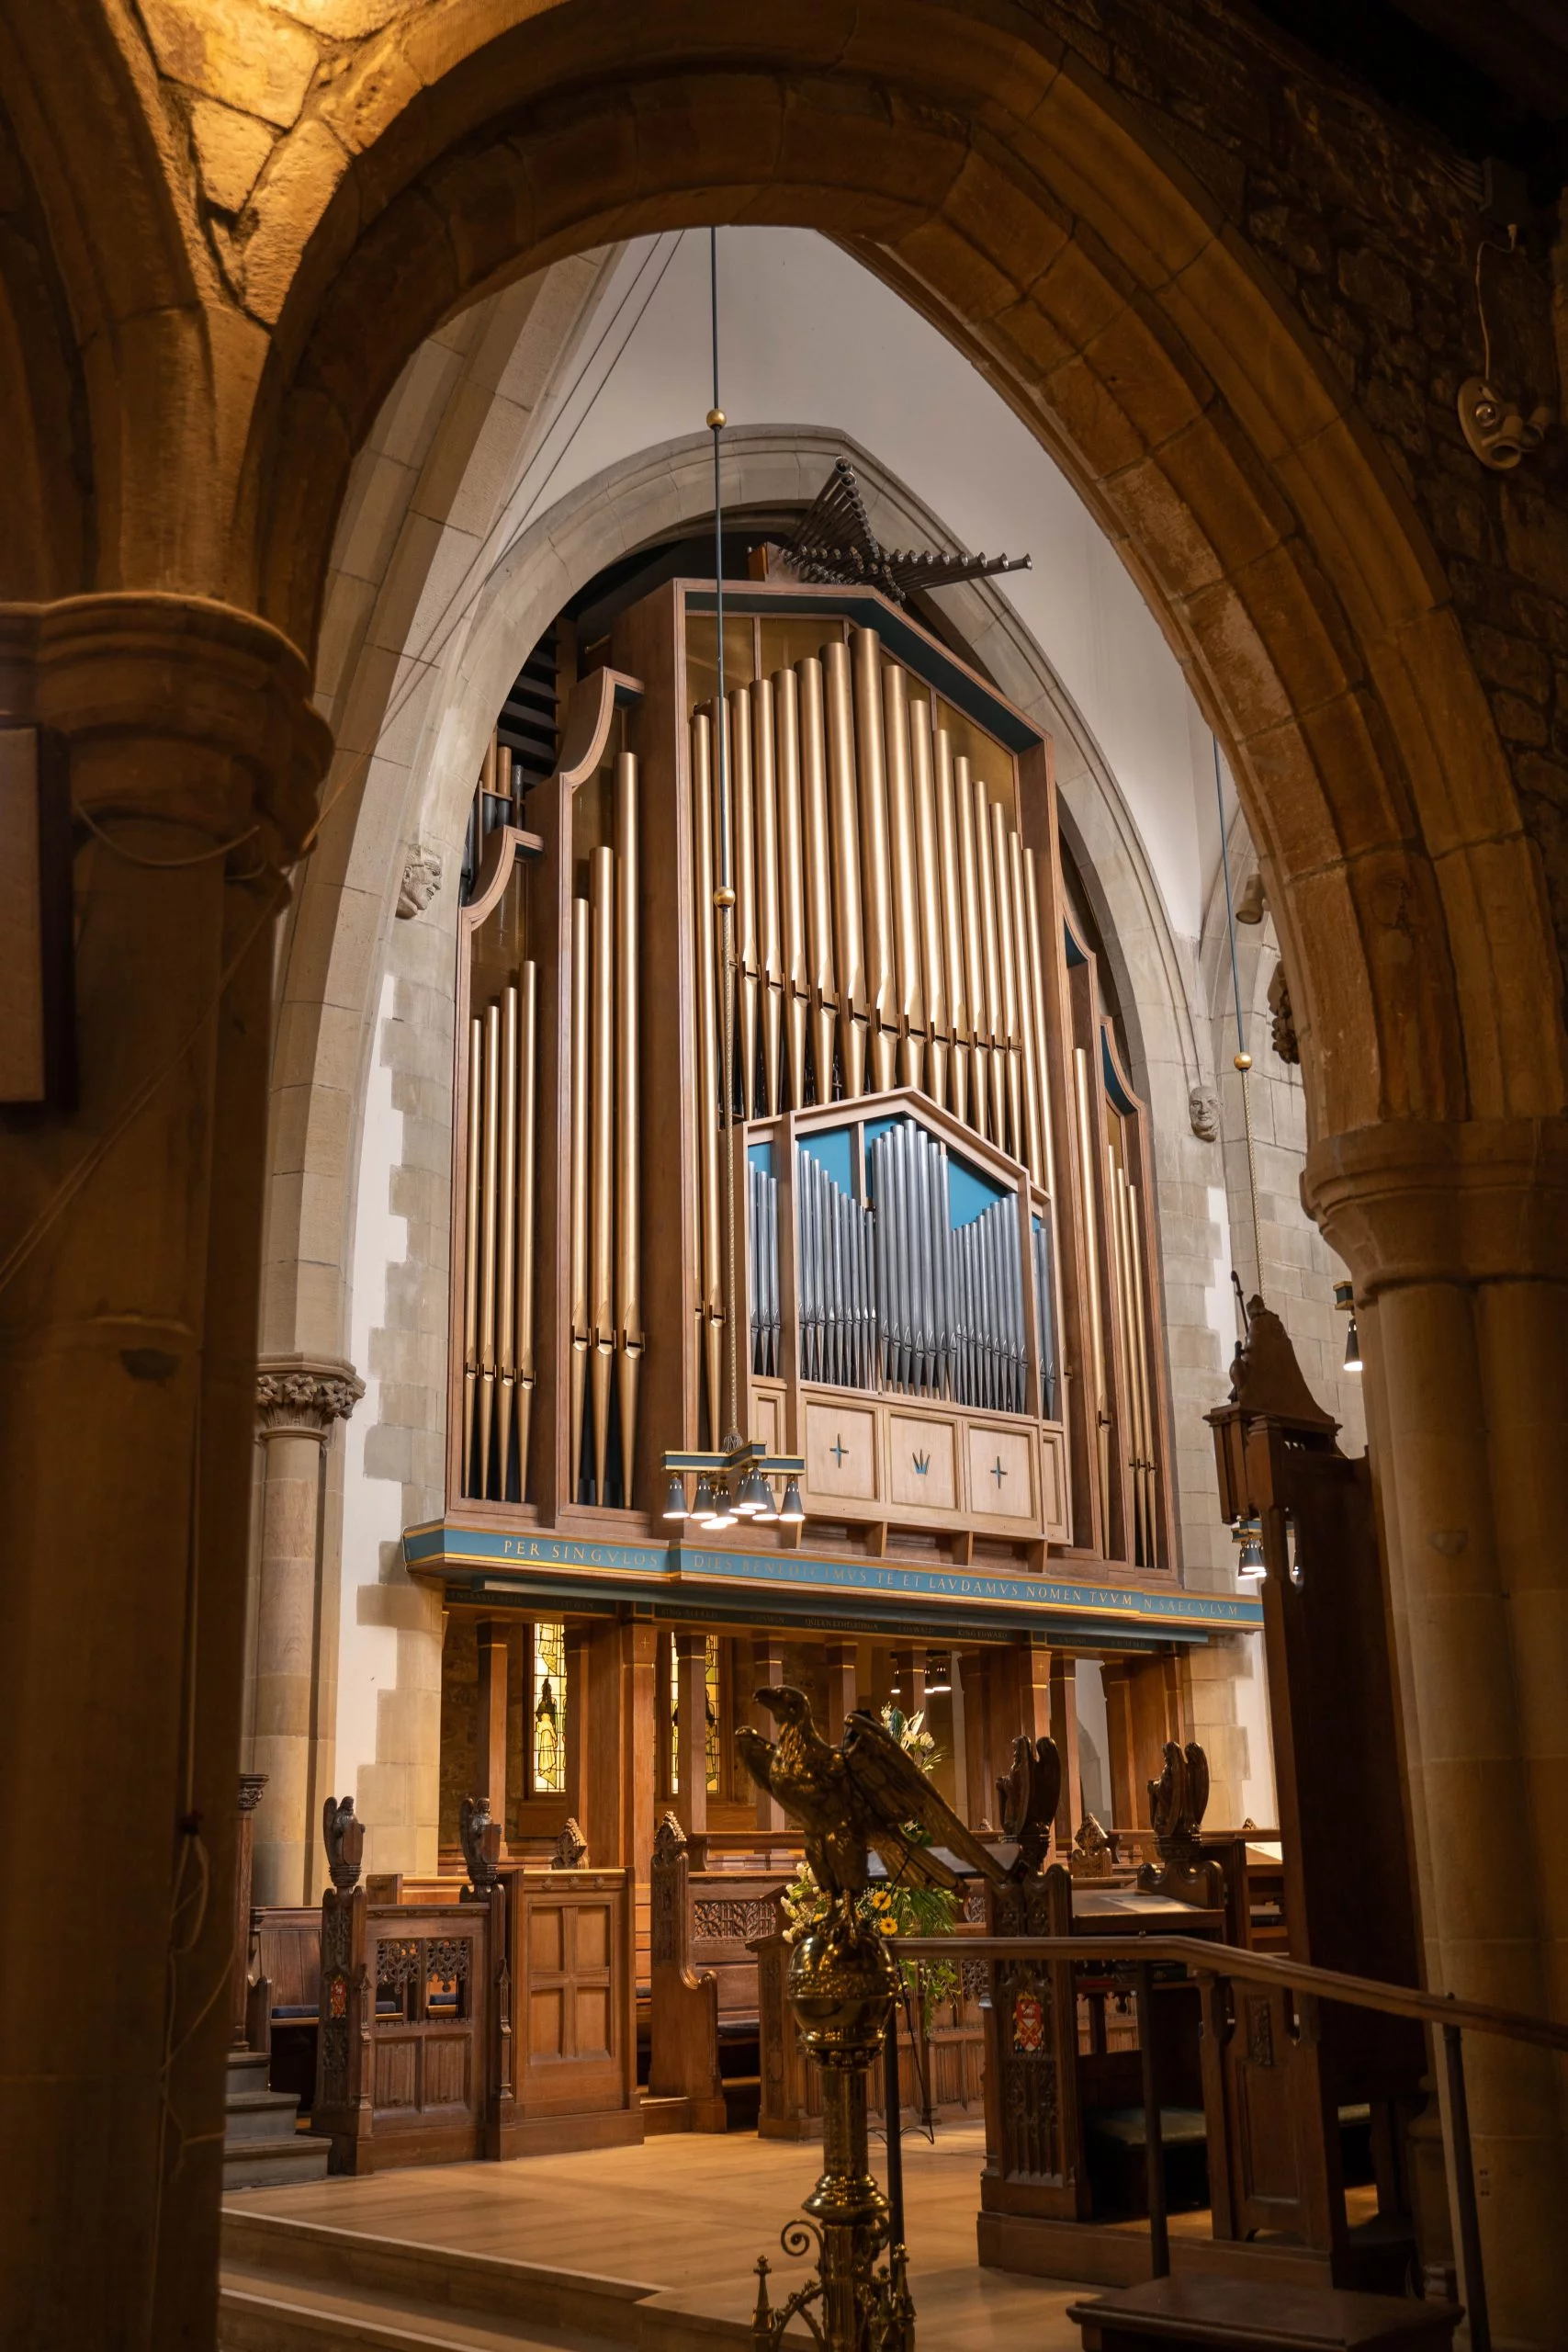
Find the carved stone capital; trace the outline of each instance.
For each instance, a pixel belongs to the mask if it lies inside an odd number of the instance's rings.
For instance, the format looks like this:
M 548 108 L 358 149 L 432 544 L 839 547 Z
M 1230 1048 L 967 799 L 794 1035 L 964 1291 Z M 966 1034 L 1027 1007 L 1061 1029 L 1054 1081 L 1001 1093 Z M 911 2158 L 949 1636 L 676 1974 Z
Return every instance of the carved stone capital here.
M 145 857 L 166 858 L 200 852 L 203 842 L 243 844 L 244 874 L 295 855 L 315 812 L 317 788 L 331 754 L 331 732 L 312 704 L 310 667 L 298 649 L 272 625 L 236 607 L 197 596 L 152 592 L 114 592 L 73 596 L 45 605 L 0 604 L 0 706 L 17 720 L 58 730 L 68 745 L 73 804 L 112 839 Z
M 1568 1283 L 1568 1120 L 1518 1118 L 1446 1123 L 1395 1120 L 1319 1140 L 1308 1151 L 1301 1184 L 1303 1205 L 1354 1276 L 1358 1302 L 1397 1286 L 1448 1283 L 1468 1285 L 1520 1279 Z
M 264 1440 L 282 1435 L 311 1437 L 324 1445 L 336 1420 L 348 1419 L 366 1390 L 352 1364 L 341 1360 L 292 1357 L 262 1361 L 257 1369 L 258 1436 Z
M 243 1815 L 254 1813 L 260 1802 L 267 1783 L 269 1775 L 257 1773 L 241 1773 L 239 1780 L 238 1811 Z

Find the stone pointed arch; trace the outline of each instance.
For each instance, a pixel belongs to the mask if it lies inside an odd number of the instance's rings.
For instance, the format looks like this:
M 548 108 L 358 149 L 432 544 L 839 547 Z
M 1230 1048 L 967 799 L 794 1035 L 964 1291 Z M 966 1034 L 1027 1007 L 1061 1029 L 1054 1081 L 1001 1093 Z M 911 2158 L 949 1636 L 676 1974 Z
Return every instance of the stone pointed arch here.
M 234 587 L 304 643 L 313 639 L 329 536 L 353 453 L 406 353 L 439 319 L 509 277 L 613 237 L 690 222 L 744 220 L 814 226 L 846 238 L 967 349 L 1069 472 L 1139 578 L 1232 759 L 1297 973 L 1316 1133 L 1398 1120 L 1553 1113 L 1565 1094 L 1561 984 L 1539 863 L 1435 556 L 1389 465 L 1308 329 L 1215 205 L 1107 85 L 1015 10 L 887 4 L 809 13 L 760 0 L 664 13 L 565 0 L 547 14 L 463 48 L 491 19 L 457 6 L 405 34 L 402 53 L 425 86 L 403 103 L 360 83 L 355 158 L 308 240 L 283 307 L 246 466 L 256 571 Z

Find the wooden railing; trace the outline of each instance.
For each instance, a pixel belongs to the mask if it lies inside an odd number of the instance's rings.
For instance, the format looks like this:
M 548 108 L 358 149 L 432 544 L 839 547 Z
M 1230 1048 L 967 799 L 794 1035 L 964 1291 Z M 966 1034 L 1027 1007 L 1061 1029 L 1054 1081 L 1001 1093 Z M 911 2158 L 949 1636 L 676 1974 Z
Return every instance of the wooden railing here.
M 1229 1980 L 1292 1992 L 1439 2028 L 1443 2043 L 1462 2268 L 1472 2352 L 1492 2352 L 1463 2063 L 1462 2036 L 1467 2030 L 1568 2053 L 1568 2025 L 1273 1957 L 1240 1952 L 1234 1947 L 1184 1937 L 1141 1935 L 1132 1939 L 1070 1936 L 976 1937 L 964 1939 L 964 1958 L 989 1962 L 1113 1962 L 1131 1969 L 1135 1985 L 1141 2044 L 1152 2268 L 1156 2278 L 1168 2275 L 1170 2260 L 1164 2180 L 1164 2152 L 1155 2039 L 1150 2028 L 1154 1967 L 1176 1964 L 1192 1973 L 1201 1985 Z M 901 1956 L 942 1959 L 952 1955 L 949 1939 L 900 1938 Z

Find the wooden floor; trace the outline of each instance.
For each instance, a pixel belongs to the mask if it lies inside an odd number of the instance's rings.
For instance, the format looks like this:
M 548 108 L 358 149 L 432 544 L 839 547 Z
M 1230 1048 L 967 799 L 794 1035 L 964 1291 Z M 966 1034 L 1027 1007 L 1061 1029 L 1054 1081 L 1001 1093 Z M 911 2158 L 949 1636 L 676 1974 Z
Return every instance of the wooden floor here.
M 820 2162 L 819 2147 L 735 2134 L 663 2136 L 638 2146 L 499 2164 L 456 2165 L 231 2195 L 229 2209 L 457 2254 L 522 2263 L 583 2278 L 626 2281 L 643 2313 L 668 2315 L 660 2340 L 678 2341 L 685 2317 L 711 2342 L 739 2335 L 753 2309 L 756 2256 L 769 2255 L 776 2299 L 785 2297 L 804 2267 L 780 2254 L 777 2234 L 814 2183 Z M 947 2352 L 1079 2351 L 1079 2331 L 1063 2314 L 1081 2289 L 980 2269 L 976 2258 L 976 2220 L 984 2133 L 978 2123 L 941 2126 L 935 2145 L 910 2136 L 904 2140 L 907 2230 L 920 2339 Z M 874 2142 L 873 2168 L 882 2175 L 886 2153 Z

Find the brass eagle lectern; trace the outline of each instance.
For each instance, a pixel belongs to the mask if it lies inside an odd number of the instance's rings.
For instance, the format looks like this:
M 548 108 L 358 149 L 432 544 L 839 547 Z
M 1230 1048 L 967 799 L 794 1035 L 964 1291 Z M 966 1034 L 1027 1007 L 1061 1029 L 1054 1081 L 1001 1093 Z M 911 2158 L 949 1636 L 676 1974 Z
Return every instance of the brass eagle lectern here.
M 755 1694 L 783 1726 L 776 1742 L 747 1728 L 737 1733 L 739 1752 L 752 1777 L 804 1830 L 807 1859 L 830 1906 L 827 1918 L 795 1941 L 788 1968 L 787 1995 L 805 2045 L 823 2072 L 824 2163 L 822 2176 L 780 2241 L 791 2256 L 818 2248 L 818 2270 L 775 2310 L 769 2301 L 767 2258 L 759 2258 L 754 2341 L 760 2352 L 778 2345 L 797 2314 L 825 2352 L 913 2352 L 915 2313 L 907 2281 L 905 2246 L 892 2243 L 888 2201 L 869 2171 L 866 2075 L 883 2047 L 897 1977 L 886 1939 L 862 1919 L 856 1901 L 870 1887 L 870 1854 L 879 1854 L 891 1878 L 918 1885 L 955 1887 L 967 1871 L 998 1880 L 1005 1875 L 996 1857 L 973 1836 L 881 1724 L 863 1712 L 848 1717 L 842 1747 L 833 1747 L 818 1734 L 806 1695 L 790 1687 L 768 1687 Z

